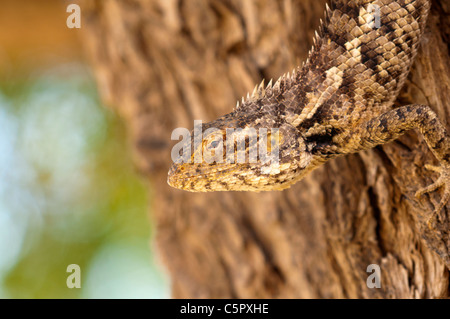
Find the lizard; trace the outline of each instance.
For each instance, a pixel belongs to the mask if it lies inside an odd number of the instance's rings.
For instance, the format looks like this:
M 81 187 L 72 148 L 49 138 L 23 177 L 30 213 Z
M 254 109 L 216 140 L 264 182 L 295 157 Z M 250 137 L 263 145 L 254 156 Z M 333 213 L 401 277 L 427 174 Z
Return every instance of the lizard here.
M 429 106 L 416 104 L 394 107 L 394 102 L 406 79 L 418 50 L 419 43 L 425 27 L 431 4 L 429 0 L 333 0 L 326 6 L 325 17 L 315 35 L 314 44 L 302 66 L 280 77 L 274 85 L 272 81 L 266 86 L 262 83 L 230 113 L 200 127 L 201 142 L 196 144 L 194 140 L 198 134 L 189 138 L 169 171 L 168 182 L 171 187 L 194 192 L 227 191 L 262 191 L 283 190 L 293 185 L 314 169 L 336 157 L 362 151 L 393 141 L 409 130 L 416 129 L 422 134 L 429 148 L 439 162 L 439 166 L 425 165 L 427 169 L 437 172 L 441 175 L 434 183 L 417 191 L 416 198 L 444 187 L 443 197 L 433 212 L 433 216 L 444 208 L 450 197 L 450 135 L 433 110 Z M 243 163 L 226 159 L 226 150 L 236 153 L 236 145 L 226 133 L 229 128 L 240 128 L 235 135 L 246 134 L 245 129 L 277 128 L 276 144 L 279 160 L 274 164 L 261 161 Z M 216 161 L 194 160 L 196 155 L 210 151 L 224 158 Z M 258 140 L 246 138 L 245 143 L 246 156 L 257 146 Z

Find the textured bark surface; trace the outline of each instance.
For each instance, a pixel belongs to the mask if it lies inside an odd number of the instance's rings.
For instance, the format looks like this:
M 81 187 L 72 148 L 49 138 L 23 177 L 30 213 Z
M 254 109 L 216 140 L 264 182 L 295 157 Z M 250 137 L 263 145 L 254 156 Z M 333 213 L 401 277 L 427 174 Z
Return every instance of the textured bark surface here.
M 419 202 L 414 199 L 415 191 L 437 179 L 436 174 L 425 170 L 423 164 L 436 162 L 422 138 L 415 131 L 390 144 L 329 162 L 286 191 L 266 193 L 227 193 L 193 194 L 170 188 L 166 182 L 170 159 L 172 129 L 179 127 L 192 128 L 194 119 L 208 121 L 231 111 L 237 100 L 263 79 L 277 78 L 302 62 L 306 57 L 325 7 L 325 0 L 107 0 L 81 1 L 85 48 L 92 62 L 102 96 L 124 119 L 129 129 L 130 142 L 139 170 L 151 180 L 152 217 L 156 225 L 158 250 L 171 277 L 174 297 L 191 298 L 274 298 L 421 298 L 449 296 L 450 240 L 450 218 L 448 209 L 442 212 L 431 230 L 424 223 L 442 194 L 440 190 Z M 450 36 L 450 1 L 434 1 L 421 48 L 408 81 L 398 100 L 398 104 L 420 103 L 431 105 L 443 122 L 449 124 L 450 106 L 450 61 L 448 47 Z M 378 264 L 381 268 L 381 289 L 369 289 L 366 285 L 369 264 Z

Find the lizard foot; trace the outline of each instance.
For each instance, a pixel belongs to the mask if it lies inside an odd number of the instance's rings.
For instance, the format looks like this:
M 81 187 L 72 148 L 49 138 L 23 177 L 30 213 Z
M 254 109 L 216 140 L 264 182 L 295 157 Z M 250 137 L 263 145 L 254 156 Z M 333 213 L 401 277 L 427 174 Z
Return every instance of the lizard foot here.
M 427 222 L 428 225 L 431 229 L 431 224 L 432 220 L 446 205 L 450 198 L 450 168 L 429 165 L 425 165 L 425 168 L 432 171 L 440 173 L 439 179 L 434 183 L 428 186 L 417 191 L 415 195 L 418 200 L 423 194 L 430 193 L 444 186 L 444 194 L 439 204 L 435 209 L 430 217 Z

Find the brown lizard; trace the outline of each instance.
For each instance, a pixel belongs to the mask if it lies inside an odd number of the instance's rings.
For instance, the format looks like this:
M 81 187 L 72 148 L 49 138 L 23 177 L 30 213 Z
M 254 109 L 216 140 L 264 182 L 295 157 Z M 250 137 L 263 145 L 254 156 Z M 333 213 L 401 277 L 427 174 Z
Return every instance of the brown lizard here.
M 431 185 L 418 191 L 416 197 L 443 187 L 446 191 L 434 214 L 443 209 L 450 197 L 450 138 L 447 131 L 430 107 L 423 105 L 411 105 L 394 108 L 393 103 L 404 83 L 416 54 L 430 8 L 430 1 L 424 0 L 352 0 L 348 1 L 334 0 L 327 9 L 307 61 L 293 72 L 283 76 L 273 85 L 265 87 L 263 83 L 232 112 L 202 126 L 200 130 L 203 134 L 201 142 L 194 144 L 195 135 L 185 143 L 186 147 L 169 171 L 168 182 L 173 187 L 196 192 L 219 191 L 260 191 L 281 190 L 289 187 L 301 179 L 309 172 L 330 159 L 343 155 L 357 152 L 390 142 L 411 129 L 418 129 L 433 153 L 440 163 L 439 167 L 426 165 L 427 168 L 440 173 L 439 179 Z M 236 135 L 246 135 L 246 130 L 234 134 L 232 143 L 226 133 L 229 128 L 277 129 L 279 134 L 275 143 L 279 157 L 276 163 L 258 161 L 245 163 L 227 160 L 227 150 L 236 153 Z M 195 156 L 211 150 L 222 157 L 223 161 L 194 160 Z M 259 142 L 244 136 L 246 157 Z M 217 129 L 208 135 L 209 128 Z

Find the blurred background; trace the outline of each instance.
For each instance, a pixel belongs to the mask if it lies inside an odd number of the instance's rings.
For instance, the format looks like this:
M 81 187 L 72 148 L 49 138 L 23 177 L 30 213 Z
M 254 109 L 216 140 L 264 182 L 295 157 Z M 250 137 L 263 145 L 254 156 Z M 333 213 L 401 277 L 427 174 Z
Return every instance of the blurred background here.
M 169 298 L 168 282 L 155 255 L 148 209 L 151 198 L 148 187 L 135 171 L 128 155 L 125 130 L 118 116 L 101 104 L 92 74 L 83 56 L 77 29 L 68 29 L 66 7 L 72 1 L 54 0 L 0 0 L 0 298 Z M 68 289 L 66 267 L 71 264 L 78 264 L 81 268 L 81 289 Z

